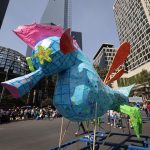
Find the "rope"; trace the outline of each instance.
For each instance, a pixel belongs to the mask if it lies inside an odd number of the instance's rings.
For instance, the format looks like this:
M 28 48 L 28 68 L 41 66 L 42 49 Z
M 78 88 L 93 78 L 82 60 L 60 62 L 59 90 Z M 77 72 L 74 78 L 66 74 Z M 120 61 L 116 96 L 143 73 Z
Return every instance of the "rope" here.
M 62 134 L 63 126 L 63 122 L 64 120 L 62 116 L 61 123 L 61 128 L 59 140 L 59 148 L 58 149 L 60 150 L 62 139 Z
M 101 145 L 104 145 L 106 141 L 109 137 L 111 133 L 111 131 L 107 136 L 105 140 L 103 141 Z M 99 146 L 99 148 L 100 148 L 100 147 Z
M 97 103 L 96 101 L 95 110 L 95 120 L 94 133 L 93 146 L 93 150 L 95 150 L 95 145 L 96 133 L 96 128 L 97 122 L 96 124 L 97 114 Z
M 101 128 L 103 130 L 106 132 L 106 128 L 105 130 L 101 125 L 101 120 L 100 122 L 101 118 L 99 116 L 98 118 L 98 122 L 99 132 Z
M 90 120 L 86 121 L 85 121 L 87 132 L 89 136 L 89 141 L 91 139 L 91 135 L 88 133 L 90 133 L 89 130 L 89 123 L 90 125 L 89 121 Z M 92 150 L 92 147 L 90 143 L 90 150 Z
M 66 128 L 65 129 L 64 133 L 62 137 L 61 142 L 62 143 L 65 135 L 71 122 L 72 121 L 69 121 Z
M 106 141 L 109 137 L 112 131 L 111 128 L 111 120 L 109 126 L 110 127 L 110 131 L 105 140 L 104 139 L 101 145 L 104 145 Z M 109 111 L 109 121 L 110 119 L 110 109 Z M 100 148 L 100 147 L 99 146 L 99 148 Z

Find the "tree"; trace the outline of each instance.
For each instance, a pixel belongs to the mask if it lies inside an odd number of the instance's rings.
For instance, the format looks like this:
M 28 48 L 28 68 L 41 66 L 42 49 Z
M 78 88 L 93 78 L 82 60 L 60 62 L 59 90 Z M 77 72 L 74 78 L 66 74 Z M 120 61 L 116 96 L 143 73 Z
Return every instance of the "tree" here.
M 141 84 L 145 82 L 146 82 L 150 83 L 150 72 L 149 72 L 146 70 L 141 70 L 143 71 L 138 74 L 129 78 L 122 78 L 118 80 L 118 85 L 121 86 L 127 86 L 135 83 L 136 84 Z
M 108 69 L 106 68 L 101 69 L 98 65 L 94 65 L 94 67 L 97 72 L 102 80 L 104 80 L 108 71 Z

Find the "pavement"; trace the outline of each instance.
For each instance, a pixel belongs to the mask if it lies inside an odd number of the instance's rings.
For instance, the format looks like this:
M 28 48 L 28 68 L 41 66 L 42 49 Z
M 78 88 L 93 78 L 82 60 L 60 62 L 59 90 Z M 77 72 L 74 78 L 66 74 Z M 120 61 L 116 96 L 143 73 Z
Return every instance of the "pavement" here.
M 59 137 L 61 122 L 61 118 L 57 118 L 59 119 L 49 120 L 30 120 L 13 122 L 6 124 L 1 124 L 0 127 L 0 150 L 47 150 L 51 147 L 58 146 L 59 141 Z M 110 125 L 108 125 L 105 121 L 101 123 L 101 126 L 100 131 L 109 131 L 117 133 L 126 134 L 128 135 L 129 131 L 127 127 L 125 122 L 122 124 L 124 124 L 124 128 L 123 129 L 110 127 Z M 78 127 L 78 123 L 70 122 L 70 124 L 68 128 L 64 137 L 63 142 L 77 138 L 74 133 L 75 133 Z M 128 136 L 114 135 L 106 139 L 106 141 L 125 144 L 126 139 L 128 139 Z M 143 135 L 150 136 L 150 121 L 146 120 L 143 124 Z M 83 144 L 79 143 L 75 144 L 71 147 L 67 149 L 71 150 L 78 150 Z M 67 127 L 69 122 L 67 119 L 64 119 L 64 126 L 63 130 L 64 132 Z M 101 149 L 103 150 L 107 149 L 111 149 L 111 147 L 105 146 L 102 145 Z M 93 126 L 91 123 L 90 130 L 93 130 Z M 134 134 L 132 129 L 130 129 L 131 134 Z M 138 141 L 137 138 L 133 138 L 137 141 Z

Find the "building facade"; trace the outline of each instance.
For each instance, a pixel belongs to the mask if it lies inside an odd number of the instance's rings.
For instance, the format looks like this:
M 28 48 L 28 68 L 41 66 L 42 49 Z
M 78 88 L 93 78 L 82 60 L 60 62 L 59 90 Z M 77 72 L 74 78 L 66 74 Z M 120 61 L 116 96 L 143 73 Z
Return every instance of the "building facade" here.
M 28 73 L 29 72 L 28 67 L 27 63 L 26 65 L 26 60 L 25 56 L 24 56 L 20 53 L 16 51 L 9 48 L 7 48 L 0 46 L 0 72 L 5 74 L 8 70 L 9 68 L 9 74 L 11 74 L 17 76 L 24 75 Z
M 119 37 L 120 43 L 126 41 L 130 42 L 131 46 L 131 51 L 125 65 L 128 71 L 128 73 L 124 74 L 121 79 L 118 80 L 118 84 L 121 84 L 118 86 L 125 86 L 130 85 L 134 83 L 136 83 L 136 85 L 133 90 L 135 95 L 136 95 L 149 98 L 149 94 L 148 93 L 150 85 L 148 80 L 149 80 L 147 75 L 145 78 L 143 72 L 147 71 L 147 73 L 150 73 L 150 0 L 133 0 L 135 1 L 129 0 L 116 0 L 113 8 L 116 21 L 117 29 Z M 140 80 L 140 73 L 143 76 Z M 141 82 L 141 79 L 145 80 Z
M 135 1 L 129 0 L 116 0 L 113 8 L 116 21 L 117 29 L 119 37 L 120 43 L 126 41 L 130 42 L 131 46 L 131 52 L 126 62 L 126 66 L 128 70 L 128 74 L 125 74 L 124 77 L 127 78 L 131 77 L 137 74 L 143 70 L 144 69 L 146 69 L 150 71 L 150 67 L 146 67 L 150 65 L 150 1 L 148 0 L 133 0 Z
M 9 0 L 1 0 L 0 3 L 0 28 L 1 28 L 5 14 L 8 6 Z
M 49 0 L 49 1 L 45 10 L 43 14 L 40 22 L 46 24 L 51 24 L 60 25 L 65 28 L 71 28 L 72 18 L 72 11 L 71 6 L 72 8 L 71 1 L 72 0 Z
M 16 51 L 9 48 L 1 47 L 0 45 L 0 83 L 5 81 L 6 80 L 12 79 L 16 77 L 24 75 L 28 73 L 29 73 L 28 66 L 26 62 L 26 58 L 20 53 Z M 0 84 L 0 104 L 1 106 L 1 102 L 6 102 L 6 101 L 11 103 L 13 98 L 11 95 L 7 90 L 3 91 L 4 90 Z
M 78 44 L 82 51 L 82 33 L 80 32 L 73 31 L 72 30 L 71 35 L 73 38 L 74 39 L 76 40 Z
M 93 64 L 96 66 L 98 66 L 102 69 L 109 68 L 109 67 L 111 64 L 114 56 L 116 52 L 116 48 L 114 48 L 114 46 L 110 44 L 102 44 L 102 45 L 98 51 L 95 55 L 93 59 Z
M 100 48 L 95 55 L 93 59 L 93 64 L 94 66 L 98 66 L 100 69 L 101 70 L 105 71 L 107 74 L 107 72 L 109 68 L 112 63 L 112 61 L 116 53 L 117 49 L 113 47 L 115 46 L 114 45 L 106 43 L 104 44 L 102 44 Z M 115 81 L 109 85 L 111 86 L 111 87 L 115 89 L 115 88 L 119 87 L 117 85 L 117 82 Z M 102 77 L 105 78 L 105 77 L 106 76 Z
M 49 0 L 45 10 L 41 18 L 40 23 L 47 24 L 55 25 L 59 25 L 65 28 L 71 28 L 72 20 L 72 8 L 71 10 L 72 5 L 71 0 Z M 29 47 L 27 47 L 26 57 L 30 57 L 32 53 L 32 49 Z

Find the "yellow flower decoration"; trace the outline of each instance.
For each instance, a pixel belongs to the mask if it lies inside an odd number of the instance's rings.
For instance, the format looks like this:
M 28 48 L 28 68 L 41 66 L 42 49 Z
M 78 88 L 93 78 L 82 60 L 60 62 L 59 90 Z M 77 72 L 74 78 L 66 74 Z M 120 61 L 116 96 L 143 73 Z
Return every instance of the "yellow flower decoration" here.
M 46 48 L 40 45 L 39 47 L 38 45 L 38 50 L 40 50 L 36 53 L 34 55 L 35 59 L 37 56 L 41 65 L 42 64 L 43 66 L 44 62 L 45 61 L 51 62 L 52 60 L 50 57 L 50 56 L 52 52 L 53 51 L 49 48 Z

